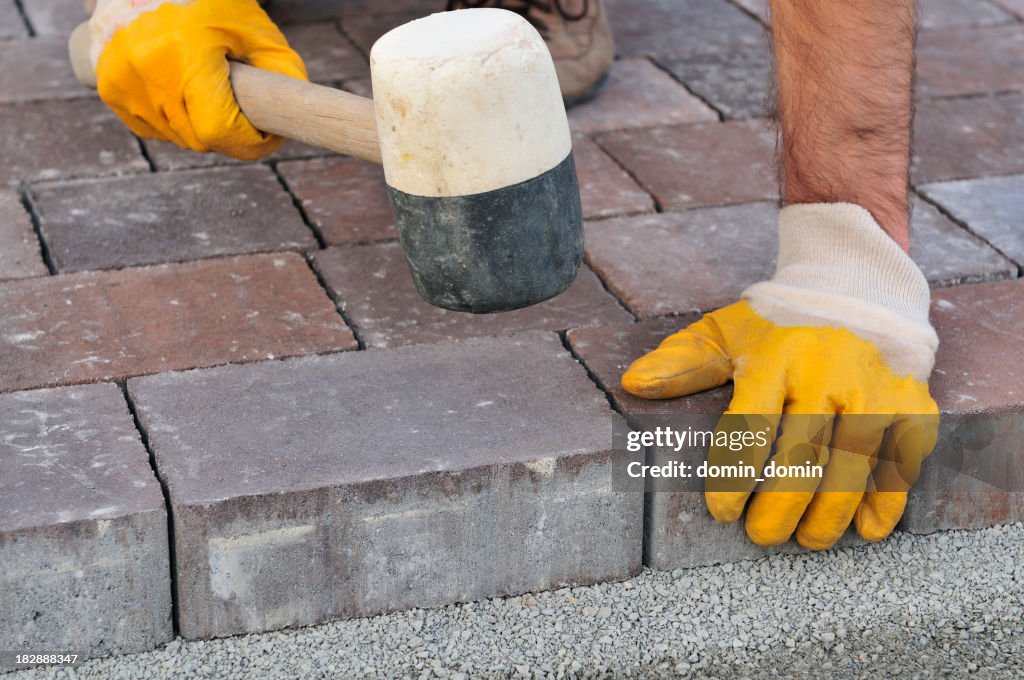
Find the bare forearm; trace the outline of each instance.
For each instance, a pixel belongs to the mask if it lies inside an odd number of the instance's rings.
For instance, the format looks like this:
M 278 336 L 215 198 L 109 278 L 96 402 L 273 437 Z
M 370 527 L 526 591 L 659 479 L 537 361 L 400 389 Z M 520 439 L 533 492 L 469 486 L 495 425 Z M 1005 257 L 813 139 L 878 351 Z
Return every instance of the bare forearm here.
M 914 27 L 914 0 L 771 0 L 771 15 L 778 79 L 778 112 L 782 135 L 782 170 L 783 194 L 785 203 L 848 202 L 865 207 L 902 248 L 909 247 L 908 182 L 913 101 L 912 94 Z

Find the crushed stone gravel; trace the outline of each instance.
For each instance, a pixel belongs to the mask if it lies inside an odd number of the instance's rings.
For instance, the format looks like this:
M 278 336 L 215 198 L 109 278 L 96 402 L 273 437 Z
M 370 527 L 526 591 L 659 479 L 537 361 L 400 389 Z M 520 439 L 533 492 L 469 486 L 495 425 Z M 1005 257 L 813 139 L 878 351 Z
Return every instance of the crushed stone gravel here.
M 818 678 L 1024 677 L 1024 523 L 976 531 L 955 531 L 923 536 L 898 534 L 879 544 L 811 554 L 774 556 L 752 561 L 669 572 L 646 570 L 631 580 L 318 625 L 301 629 L 196 642 L 177 640 L 153 652 L 89 661 L 71 670 L 35 669 L 4 675 L 5 680 L 36 678 L 124 679 L 193 678 L 603 678 L 607 677 Z

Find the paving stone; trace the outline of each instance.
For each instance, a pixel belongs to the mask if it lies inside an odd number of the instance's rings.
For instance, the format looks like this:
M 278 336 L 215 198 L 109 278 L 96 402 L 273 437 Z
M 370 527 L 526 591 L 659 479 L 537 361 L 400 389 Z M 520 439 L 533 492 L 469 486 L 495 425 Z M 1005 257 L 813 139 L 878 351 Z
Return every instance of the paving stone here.
M 739 119 L 768 116 L 770 109 L 770 93 L 774 76 L 770 50 L 767 44 L 742 46 L 730 52 L 690 56 L 683 58 L 659 58 L 658 61 L 691 90 L 729 119 Z
M 573 151 L 581 197 L 583 216 L 588 219 L 644 212 L 653 212 L 655 208 L 653 198 L 637 184 L 635 180 L 589 138 L 580 133 L 573 136 Z
M 21 0 L 21 4 L 36 34 L 40 36 L 61 36 L 66 38 L 77 25 L 89 18 L 85 10 L 85 0 Z
M 336 19 L 344 3 L 337 0 L 274 0 L 266 4 L 266 9 L 270 17 L 277 23 L 283 25 L 307 22 L 316 22 Z
M 32 188 L 33 203 L 40 219 L 40 229 L 59 273 L 198 259 L 231 254 L 316 248 L 316 240 L 271 169 L 260 165 L 173 173 L 144 174 L 131 177 L 41 184 Z
M 418 12 L 425 16 L 431 13 L 444 11 L 447 3 L 442 0 L 347 0 L 341 4 L 340 13 L 342 17 L 376 14 L 384 14 L 400 12 Z
M 940 440 L 910 498 L 900 527 L 915 534 L 955 528 L 977 528 L 1024 520 L 1024 477 L 1020 470 L 1021 443 L 1024 439 L 1024 392 L 1017 371 L 1007 367 L 1021 367 L 1024 357 L 1024 281 L 1018 280 L 955 287 L 934 292 L 931 319 L 941 339 L 929 388 L 944 414 L 953 414 L 954 418 L 945 418 Z
M 1024 393 L 1015 372 L 1005 370 L 1024 361 L 1024 348 L 1018 340 L 1024 332 L 1024 281 L 1017 280 L 956 287 L 935 291 L 931 317 L 941 339 L 930 390 L 944 413 L 940 443 L 914 489 L 900 528 L 918 533 L 954 528 L 974 528 L 1021 520 L 1024 516 L 1024 483 L 1015 467 L 1024 430 Z M 631 325 L 595 327 L 569 331 L 567 336 L 572 348 L 611 399 L 614 407 L 636 424 L 658 417 L 674 417 L 675 428 L 689 423 L 701 429 L 712 426 L 731 398 L 731 385 L 678 399 L 657 401 L 640 399 L 624 393 L 618 381 L 632 360 L 655 348 L 665 337 L 698 319 L 698 314 L 678 318 L 650 320 Z M 646 508 L 645 563 L 655 568 L 670 569 L 747 559 L 780 550 L 800 550 L 793 542 L 768 551 L 748 542 L 741 524 L 717 524 L 706 511 L 702 494 L 689 491 L 649 493 Z M 985 437 L 974 442 L 970 456 L 989 461 L 988 468 L 1008 467 L 1018 475 L 1000 488 L 978 480 L 968 465 L 968 474 L 954 472 L 963 466 L 963 449 L 947 446 L 957 434 L 967 439 L 962 428 L 964 413 L 991 414 L 971 422 L 974 431 L 985 430 Z M 851 532 L 842 541 L 843 546 L 859 543 Z M 663 453 L 651 451 L 655 465 Z M 702 451 L 693 456 L 699 463 L 707 453 Z
M 763 23 L 768 25 L 770 18 L 770 9 L 768 0 L 732 0 L 733 4 L 743 9 Z
M 1024 0 L 993 0 L 993 2 L 1009 12 L 1014 14 L 1021 19 L 1024 19 Z
M 639 318 L 674 315 L 697 311 L 709 311 L 735 301 L 747 286 L 773 276 L 777 249 L 777 207 L 766 202 L 613 219 L 587 223 L 587 261 L 613 291 Z M 1017 267 L 976 237 L 942 216 L 935 208 L 920 200 L 915 201 L 911 254 L 934 286 L 1016 277 Z
M 327 158 L 281 163 L 278 170 L 292 192 L 300 201 L 307 216 L 328 244 L 377 241 L 398 238 L 393 215 L 387 194 L 383 171 L 380 166 L 357 159 L 345 157 Z
M 917 46 L 917 93 L 918 97 L 957 96 L 1024 90 L 1024 25 L 1015 25 L 983 28 L 965 28 L 925 32 L 920 35 Z
M 5 40 L 15 38 L 25 38 L 29 36 L 28 30 L 25 25 L 17 6 L 13 0 L 0 0 L 0 40 Z
M 1004 177 L 948 182 L 924 185 L 921 190 L 928 198 L 938 203 L 955 218 L 996 248 L 1019 264 L 1024 264 L 1024 174 Z
M 575 327 L 631 321 L 631 316 L 606 292 L 593 272 L 584 267 L 567 291 L 543 303 L 519 310 L 497 314 L 475 315 L 447 311 L 432 306 L 421 299 L 415 289 L 400 244 L 395 242 L 365 246 L 330 249 L 317 253 L 315 264 L 367 347 L 394 347 L 411 344 L 432 343 L 469 337 L 507 335 L 524 330 L 564 330 Z
M 0 72 L 0 103 L 20 102 L 42 99 L 95 98 L 95 93 L 82 85 L 76 80 L 68 58 L 67 38 L 33 38 L 24 40 L 0 41 L 0 63 L 4 64 Z
M 20 196 L 14 191 L 0 189 L 0 280 L 45 276 L 49 272 L 43 261 L 38 241 L 34 233 L 30 218 L 22 205 Z
M 617 53 L 622 56 L 679 56 L 715 53 L 724 54 L 743 46 L 758 45 L 764 40 L 764 31 L 759 22 L 737 7 L 726 2 L 679 2 L 675 0 L 606 0 L 605 4 L 614 33 Z
M 134 375 L 355 348 L 356 343 L 302 257 L 290 252 L 59 276 L 8 282 L 0 287 L 0 391 L 118 379 Z
M 369 77 L 369 66 L 366 60 L 341 34 L 335 21 L 314 23 L 285 25 L 282 30 L 292 48 L 296 50 L 304 60 L 310 80 L 317 83 L 330 84 L 357 77 Z
M 940 213 L 935 207 L 924 201 L 914 197 L 911 230 L 911 255 L 933 286 L 945 286 L 1013 278 L 1017 277 L 1017 267 L 978 237 L 963 229 Z M 1023 205 L 1018 215 L 1024 215 Z
M 999 8 L 995 3 L 984 0 L 922 0 L 919 2 L 920 26 L 924 30 L 964 26 L 985 26 L 1011 23 L 1015 20 L 1011 15 Z
M 341 29 L 363 53 L 368 55 L 374 42 L 384 34 L 393 28 L 428 15 L 431 11 L 416 9 L 395 12 L 368 14 L 351 14 L 343 13 L 341 19 Z
M 774 134 L 764 121 L 756 120 L 654 128 L 606 133 L 596 136 L 599 144 L 628 170 L 665 210 L 676 210 L 694 207 L 738 203 L 776 198 L 777 192 L 776 172 L 773 161 L 775 145 Z
M 0 648 L 7 650 L 74 651 L 87 657 L 150 650 L 173 639 L 167 519 L 163 495 L 120 389 L 112 383 L 14 393 L 0 396 L 0 565 Z
M 146 377 L 129 381 L 129 389 L 169 492 L 173 512 L 180 633 L 187 639 L 303 625 L 337 617 L 351 617 L 624 578 L 640 568 L 642 495 L 611 490 L 610 413 L 605 399 L 552 333 L 530 333 L 512 337 L 305 358 Z
M 147 171 L 150 167 L 140 152 L 137 141 L 115 115 L 98 98 L 66 101 L 45 101 L 29 103 L 0 105 L 0 156 L 4 161 L 0 166 L 0 184 L 91 176 L 115 175 Z
M 610 290 L 641 318 L 710 310 L 735 301 L 746 287 L 773 275 L 777 246 L 776 224 L 777 208 L 768 202 L 734 206 L 610 219 L 586 223 L 586 260 L 607 284 Z
M 569 109 L 569 120 L 573 129 L 586 132 L 594 132 L 652 126 L 717 121 L 717 114 L 666 73 L 646 59 L 624 59 L 614 62 L 607 81 L 596 98 L 587 103 Z
M 916 117 L 912 177 L 915 184 L 944 180 L 1024 173 L 1024 95 L 1009 94 L 1000 96 L 980 98 L 932 100 L 919 103 Z

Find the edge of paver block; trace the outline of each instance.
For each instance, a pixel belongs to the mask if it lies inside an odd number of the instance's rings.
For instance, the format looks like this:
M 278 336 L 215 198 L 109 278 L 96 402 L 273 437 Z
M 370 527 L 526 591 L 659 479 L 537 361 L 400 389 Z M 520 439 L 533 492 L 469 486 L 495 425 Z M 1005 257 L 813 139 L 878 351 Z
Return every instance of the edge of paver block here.
M 73 472 L 73 482 L 90 489 L 78 503 L 96 503 L 105 494 L 95 495 L 91 486 L 101 484 L 111 455 L 115 455 L 116 480 L 125 481 L 125 464 L 138 467 L 133 483 L 137 488 L 135 497 L 124 506 L 82 507 L 73 501 L 63 506 L 59 491 L 11 472 L 11 483 L 31 484 L 29 492 L 45 494 L 36 508 L 19 506 L 26 515 L 10 514 L 0 534 L 0 649 L 9 651 L 78 653 L 85 658 L 150 650 L 173 639 L 170 563 L 167 512 L 145 449 L 118 386 L 107 383 L 65 388 L 52 388 L 2 395 L 1 399 L 10 404 L 22 400 L 35 416 L 43 419 L 38 434 L 13 432 L 8 443 L 11 447 L 26 436 L 35 455 L 58 456 L 70 446 L 90 446 L 90 438 L 107 436 L 109 441 L 88 449 L 69 468 L 88 463 L 89 471 Z M 71 403 L 60 401 L 64 394 L 95 409 L 72 414 L 85 419 L 72 424 L 57 422 Z M 124 460 L 129 450 L 139 461 Z M 44 446 L 37 443 L 45 437 L 51 441 Z M 53 414 L 52 405 L 64 412 Z
M 523 333 L 512 338 L 476 338 L 432 345 L 327 355 L 134 378 L 127 384 L 173 509 L 176 592 L 181 636 L 192 640 L 628 578 L 641 570 L 642 494 L 615 492 L 611 487 L 613 456 L 610 435 L 613 414 L 584 371 L 551 332 Z M 554 368 L 567 389 L 584 391 L 573 406 L 584 420 L 568 436 L 576 442 L 554 453 L 534 455 L 534 448 L 547 443 L 535 437 L 511 451 L 505 435 L 481 433 L 493 452 L 482 456 L 472 450 L 447 454 L 409 468 L 409 458 L 396 469 L 369 468 L 284 482 L 278 489 L 240 485 L 244 493 L 226 493 L 219 482 L 186 490 L 180 465 L 198 465 L 186 452 L 197 440 L 178 440 L 174 416 L 166 416 L 167 405 L 202 394 L 215 401 L 236 380 L 248 394 L 267 386 L 260 383 L 259 373 L 269 371 L 266 381 L 296 380 L 273 395 L 281 403 L 300 385 L 303 396 L 318 404 L 304 422 L 337 412 L 320 401 L 324 387 L 314 385 L 312 376 L 339 386 L 359 378 L 345 375 L 403 362 L 396 373 L 400 378 L 415 362 L 440 362 L 441 368 L 429 376 L 445 374 L 446 355 L 468 362 L 470 372 L 490 367 L 487 358 L 512 355 L 511 363 L 535 354 L 540 367 Z M 324 457 L 350 455 L 354 444 L 342 441 L 318 452 L 319 441 L 340 431 L 307 435 L 289 429 L 289 444 L 308 452 L 305 465 L 315 471 L 336 458 Z M 246 403 L 260 420 L 291 413 L 291 408 Z M 440 384 L 437 409 L 456 409 L 463 403 L 444 396 L 453 385 Z M 474 402 L 493 392 L 494 379 L 484 387 L 470 387 L 465 398 Z M 432 410 L 387 423 L 429 422 Z M 383 452 L 402 443 L 383 434 L 377 444 Z M 417 399 L 431 377 L 410 378 Z M 189 428 L 216 427 L 215 420 L 188 421 Z M 365 433 L 342 426 L 346 436 L 358 442 Z M 519 403 L 533 395 L 520 390 L 508 403 Z M 336 446 L 350 446 L 350 452 L 335 454 Z M 372 398 L 359 409 L 372 409 Z

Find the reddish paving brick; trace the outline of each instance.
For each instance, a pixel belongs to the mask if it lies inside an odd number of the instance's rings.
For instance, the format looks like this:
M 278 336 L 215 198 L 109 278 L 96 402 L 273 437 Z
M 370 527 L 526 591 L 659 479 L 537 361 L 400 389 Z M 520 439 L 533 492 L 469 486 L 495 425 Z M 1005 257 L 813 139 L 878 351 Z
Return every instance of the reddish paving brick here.
M 0 280 L 45 276 L 48 272 L 41 255 L 40 247 L 28 214 L 23 207 L 20 196 L 16 192 L 0 189 Z
M 134 375 L 353 348 L 357 344 L 301 256 L 289 252 L 42 278 L 3 283 L 0 293 L 0 392 L 44 386 L 112 380 Z
M 89 18 L 85 10 L 84 0 L 21 0 L 21 4 L 36 34 L 40 36 L 58 36 L 66 38 L 77 25 Z
M 163 495 L 120 389 L 113 383 L 32 391 L 0 395 L 0 565 L 0 645 L 7 649 L 63 649 L 94 657 L 115 653 L 147 651 L 173 639 L 167 517 Z
M 576 167 L 581 197 L 583 216 L 588 219 L 645 212 L 653 212 L 655 208 L 653 198 L 646 192 L 591 139 L 578 133 L 573 139 L 573 154 Z
M 621 59 L 613 64 L 608 79 L 598 97 L 587 103 L 573 107 L 569 112 L 569 121 L 573 129 L 590 133 L 630 128 L 712 121 L 717 121 L 717 114 L 662 70 L 646 59 Z
M 39 216 L 40 228 L 58 272 L 71 272 L 196 259 L 231 254 L 314 248 L 318 244 L 272 171 L 262 165 L 187 172 L 148 174 L 130 177 L 37 185 L 32 190 L 33 203 Z
M 432 306 L 421 299 L 414 287 L 405 258 L 398 242 L 347 248 L 333 248 L 316 254 L 316 266 L 367 347 L 394 347 L 412 344 L 430 343 L 470 337 L 507 335 L 524 330 L 557 330 L 632 320 L 630 315 L 604 290 L 596 276 L 587 268 L 582 268 L 576 280 L 567 291 L 546 302 L 516 311 L 496 314 L 476 315 L 446 311 Z
M 667 211 L 701 206 L 722 205 L 769 199 L 777 197 L 776 172 L 773 161 L 775 145 L 774 136 L 765 121 L 757 120 L 655 128 L 601 134 L 596 137 L 602 147 L 621 163 L 655 198 L 659 205 Z
M 918 3 L 920 16 L 919 22 L 921 29 L 940 29 L 953 27 L 986 26 L 1010 23 L 1014 22 L 1014 17 L 1001 9 L 996 3 L 985 0 L 922 0 Z
M 1018 340 L 1024 333 L 1024 281 L 1016 280 L 943 289 L 935 292 L 931 318 L 941 338 L 930 390 L 945 415 L 940 444 L 925 466 L 920 480 L 914 489 L 900 528 L 919 533 L 951 528 L 988 526 L 1024 518 L 1024 494 L 1019 493 L 1024 479 L 1013 477 L 998 487 L 976 478 L 978 469 L 1013 469 L 1020 450 L 1020 438 L 1024 432 L 1024 393 L 1014 372 L 1005 370 L 1024 361 L 1024 346 Z M 664 337 L 696 320 L 697 314 L 681 318 L 652 320 L 631 325 L 579 329 L 567 333 L 571 347 L 612 400 L 614 406 L 636 424 L 654 416 L 676 416 L 679 423 L 714 424 L 714 416 L 725 410 L 731 397 L 731 385 L 687 397 L 657 401 L 639 399 L 623 392 L 619 384 L 622 373 L 634 359 L 656 347 Z M 648 495 L 645 563 L 658 568 L 673 568 L 747 559 L 771 552 L 752 545 L 743 534 L 742 523 L 729 525 L 715 523 L 706 511 L 702 494 L 690 492 L 661 492 Z M 949 446 L 957 435 L 964 439 L 963 414 L 991 414 L 991 418 L 977 417 L 969 434 L 982 432 L 969 455 L 988 461 L 965 474 L 957 472 L 963 465 L 962 450 Z M 850 534 L 843 542 L 854 543 Z M 696 452 L 702 461 L 705 452 Z M 797 549 L 792 543 L 785 550 Z
M 552 332 L 501 338 L 332 355 L 152 376 L 129 381 L 128 387 L 162 478 L 167 481 L 173 514 L 180 632 L 185 639 L 309 624 L 330 618 L 359 616 L 625 578 L 640 571 L 643 495 L 612 490 L 608 403 Z
M 4 40 L 21 38 L 25 38 L 29 36 L 28 30 L 22 18 L 17 6 L 13 0 L 0 0 L 0 39 Z
M 763 27 L 744 11 L 726 2 L 680 2 L 676 0 L 606 0 L 606 5 L 613 30 L 618 54 L 625 56 L 672 55 L 680 56 L 697 54 L 726 53 L 743 46 L 760 44 L 764 39 Z
M 924 185 L 921 190 L 930 199 L 938 203 L 956 219 L 1019 264 L 1024 264 L 1024 175 L 1011 176 L 940 183 Z
M 613 219 L 586 223 L 586 260 L 621 300 L 640 318 L 678 314 L 695 311 L 707 311 L 735 301 L 746 287 L 773 275 L 777 243 L 776 228 L 777 208 L 769 202 Z
M 317 83 L 330 84 L 337 83 L 350 78 L 369 76 L 369 66 L 366 60 L 346 38 L 342 36 L 335 21 L 314 23 L 285 25 L 282 30 L 289 43 L 300 55 L 304 60 L 310 80 Z
M 917 108 L 912 176 L 915 184 L 938 181 L 1020 173 L 1024 172 L 1024 94 L 1010 94 L 1000 96 L 981 98 L 933 100 L 921 102 Z
M 659 62 L 690 89 L 729 119 L 740 119 L 767 116 L 771 108 L 770 101 L 771 84 L 774 77 L 771 54 L 767 44 L 741 47 L 730 52 L 690 56 L 683 58 L 658 58 Z
M 137 141 L 110 110 L 97 99 L 65 100 L 2 105 L 0 111 L 0 184 L 91 176 L 115 175 L 148 171 L 149 165 L 141 154 Z
M 918 41 L 917 56 L 917 93 L 919 97 L 956 96 L 1024 90 L 1024 25 L 1015 25 L 986 28 L 963 28 L 922 33 Z
M 358 159 L 342 157 L 321 159 L 281 163 L 278 170 L 292 192 L 300 201 L 307 216 L 328 244 L 377 241 L 398 238 L 381 167 Z
M 924 201 L 914 197 L 911 230 L 911 255 L 933 286 L 944 286 L 1012 278 L 1017 276 L 1017 267 L 978 237 L 963 229 L 940 213 L 935 207 Z
M 0 72 L 0 103 L 20 102 L 42 99 L 61 99 L 87 97 L 94 98 L 96 93 L 77 82 L 70 64 L 66 38 L 35 38 L 26 40 L 0 41 L 0 63 L 4 64 Z

